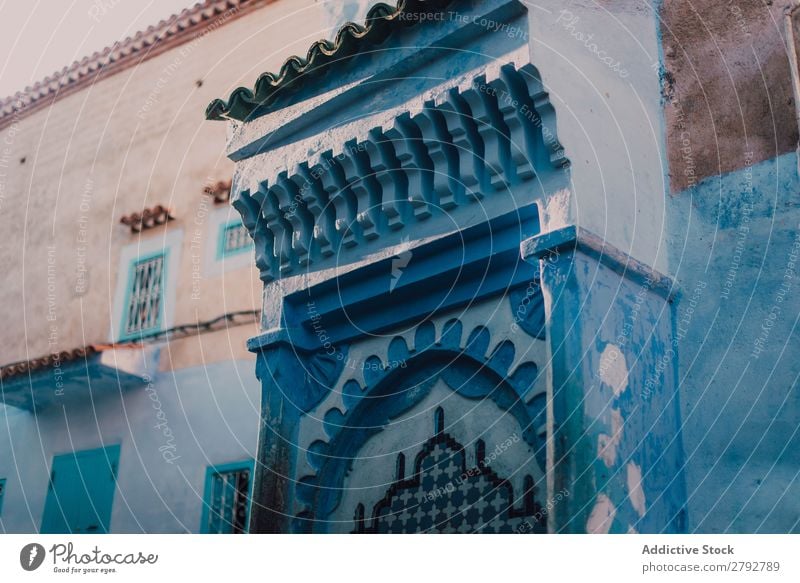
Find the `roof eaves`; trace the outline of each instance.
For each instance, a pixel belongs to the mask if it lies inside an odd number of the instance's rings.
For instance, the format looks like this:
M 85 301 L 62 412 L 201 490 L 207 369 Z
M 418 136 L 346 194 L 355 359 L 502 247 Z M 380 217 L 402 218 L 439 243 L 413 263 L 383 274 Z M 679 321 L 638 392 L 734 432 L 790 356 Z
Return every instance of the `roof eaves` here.
M 380 2 L 369 9 L 364 26 L 349 21 L 340 28 L 334 41 L 322 40 L 315 42 L 309 49 L 306 57 L 292 56 L 286 60 L 277 74 L 268 72 L 258 77 L 252 90 L 244 87 L 234 89 L 227 100 L 217 99 L 211 102 L 206 109 L 206 120 L 230 120 L 245 121 L 266 110 L 277 99 L 289 91 L 299 89 L 302 83 L 320 73 L 328 73 L 330 63 L 341 61 L 382 43 L 400 26 L 413 26 L 425 19 L 405 17 L 410 14 L 419 14 L 425 11 L 440 11 L 454 0 L 399 0 L 396 7 Z

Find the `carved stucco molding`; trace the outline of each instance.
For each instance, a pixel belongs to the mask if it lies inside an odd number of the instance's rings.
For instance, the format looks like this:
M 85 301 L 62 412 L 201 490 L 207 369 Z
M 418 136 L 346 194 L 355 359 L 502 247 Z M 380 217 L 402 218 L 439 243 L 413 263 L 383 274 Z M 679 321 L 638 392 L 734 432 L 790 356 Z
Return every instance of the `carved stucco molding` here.
M 298 469 L 296 531 L 311 529 L 314 521 L 325 520 L 339 505 L 342 484 L 352 459 L 369 437 L 381 431 L 395 414 L 414 408 L 440 379 L 455 392 L 469 399 L 490 399 L 501 409 L 513 416 L 522 429 L 522 438 L 536 453 L 536 461 L 542 469 L 546 464 L 545 438 L 541 433 L 546 417 L 546 394 L 542 383 L 537 383 L 541 368 L 531 360 L 517 361 L 517 347 L 511 338 L 500 335 L 493 339 L 489 327 L 478 325 L 465 336 L 463 324 L 458 318 L 452 318 L 439 325 L 429 321 L 417 326 L 411 344 L 401 335 L 386 340 L 384 353 L 367 357 L 360 375 L 342 381 L 341 400 L 323 401 L 314 416 L 321 425 L 323 433 L 309 443 L 299 444 L 305 452 L 305 459 Z M 415 390 L 401 390 L 405 383 L 412 383 Z M 374 406 L 378 399 L 382 403 L 380 407 Z M 365 432 L 364 427 L 373 428 Z
M 535 67 L 528 65 L 518 68 L 510 64 L 501 67 L 496 78 L 477 77 L 467 90 L 450 89 L 439 101 L 432 101 L 417 114 L 404 113 L 396 117 L 390 126 L 373 128 L 365 136 L 345 142 L 337 151 L 329 150 L 261 182 L 257 190 L 239 190 L 233 193 L 232 204 L 239 211 L 256 244 L 256 262 L 265 283 L 303 271 L 359 245 L 365 245 L 389 233 L 411 228 L 416 224 L 436 220 L 476 203 L 487 204 L 492 197 L 502 196 L 548 172 L 569 166 L 556 134 L 555 114 Z

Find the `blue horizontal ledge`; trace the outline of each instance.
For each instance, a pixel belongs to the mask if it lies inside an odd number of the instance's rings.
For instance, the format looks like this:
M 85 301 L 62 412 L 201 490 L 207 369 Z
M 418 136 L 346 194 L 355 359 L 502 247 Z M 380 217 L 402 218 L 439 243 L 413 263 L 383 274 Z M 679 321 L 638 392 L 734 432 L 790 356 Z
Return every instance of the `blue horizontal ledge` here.
M 570 225 L 559 229 L 536 235 L 523 241 L 520 246 L 520 253 L 523 260 L 533 263 L 557 252 L 568 250 L 579 251 L 591 257 L 620 275 L 639 284 L 644 284 L 655 293 L 669 301 L 674 301 L 680 292 L 678 285 L 671 277 L 664 275 L 632 257 L 588 230 L 574 225 Z
M 529 205 L 491 220 L 449 234 L 430 242 L 403 251 L 285 297 L 283 327 L 261 334 L 247 344 L 252 352 L 285 341 L 297 348 L 311 351 L 322 349 L 321 334 L 329 343 L 338 344 L 371 334 L 378 334 L 403 325 L 413 326 L 439 314 L 506 292 L 520 285 L 535 281 L 536 273 L 534 266 L 522 260 L 519 251 L 521 242 L 538 232 L 538 213 L 535 205 Z

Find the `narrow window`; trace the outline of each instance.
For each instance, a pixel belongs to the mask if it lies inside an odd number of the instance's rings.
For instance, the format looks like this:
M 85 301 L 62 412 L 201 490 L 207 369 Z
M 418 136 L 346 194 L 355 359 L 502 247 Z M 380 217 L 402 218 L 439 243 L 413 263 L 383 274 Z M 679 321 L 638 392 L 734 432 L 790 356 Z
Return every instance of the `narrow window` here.
M 0 479 L 0 516 L 2 516 L 3 503 L 6 485 L 6 479 Z
M 252 240 L 246 228 L 239 220 L 221 226 L 218 250 L 218 259 L 250 249 L 252 245 Z
M 202 532 L 217 534 L 238 534 L 247 532 L 248 526 L 253 465 L 252 461 L 248 461 L 229 465 L 208 468 L 206 480 Z
M 158 331 L 161 324 L 161 316 L 163 309 L 163 298 L 165 255 L 161 253 L 135 262 L 132 267 L 124 329 L 124 335 L 128 337 Z

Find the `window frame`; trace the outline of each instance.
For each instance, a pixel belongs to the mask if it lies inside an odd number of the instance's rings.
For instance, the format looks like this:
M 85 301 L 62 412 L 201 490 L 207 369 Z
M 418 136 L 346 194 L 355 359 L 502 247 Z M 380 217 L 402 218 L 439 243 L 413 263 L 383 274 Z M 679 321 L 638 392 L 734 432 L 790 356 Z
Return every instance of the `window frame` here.
M 233 227 L 240 227 L 246 230 L 240 218 L 235 218 L 229 221 L 220 223 L 218 227 L 217 242 L 217 248 L 215 257 L 217 261 L 222 261 L 231 257 L 240 255 L 241 253 L 253 250 L 254 243 L 248 232 L 248 244 L 233 250 L 225 250 L 225 236 L 227 231 Z
M 122 306 L 119 340 L 124 341 L 148 337 L 163 331 L 166 317 L 165 309 L 166 295 L 168 282 L 169 248 L 165 248 L 140 256 L 134 257 L 129 261 L 124 299 Z M 132 333 L 126 332 L 131 299 L 135 277 L 136 265 L 163 256 L 161 272 L 161 279 L 160 290 L 161 298 L 155 326 L 145 331 L 140 330 Z
M 242 534 L 249 534 L 249 526 L 253 492 L 255 460 L 252 458 L 223 464 L 207 466 L 204 481 L 203 504 L 201 518 L 200 533 L 205 534 L 221 534 L 210 532 L 208 528 L 212 507 L 212 499 L 211 501 L 213 479 L 215 475 L 244 470 L 249 470 L 250 476 L 248 486 L 246 516 L 245 527 Z

